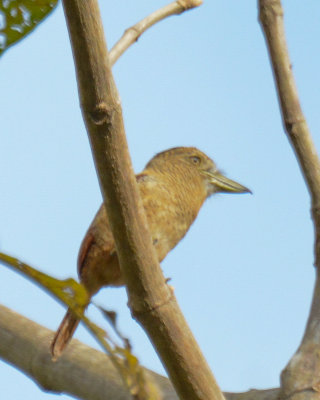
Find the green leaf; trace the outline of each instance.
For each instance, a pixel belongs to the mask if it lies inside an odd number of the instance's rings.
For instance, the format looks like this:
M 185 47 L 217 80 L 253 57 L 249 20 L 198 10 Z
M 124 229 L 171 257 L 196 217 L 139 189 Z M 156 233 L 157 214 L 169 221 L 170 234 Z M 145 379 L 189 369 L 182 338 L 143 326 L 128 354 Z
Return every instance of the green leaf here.
M 0 252 L 0 261 L 1 261 L 12 269 L 30 279 L 42 287 L 47 291 L 72 309 L 76 313 L 83 309 L 88 303 L 88 295 L 85 288 L 80 284 L 71 278 L 64 280 L 59 280 L 48 275 L 26 264 L 15 258 Z
M 0 0 L 0 56 L 9 47 L 22 39 L 37 27 L 54 9 L 58 5 L 58 0 Z

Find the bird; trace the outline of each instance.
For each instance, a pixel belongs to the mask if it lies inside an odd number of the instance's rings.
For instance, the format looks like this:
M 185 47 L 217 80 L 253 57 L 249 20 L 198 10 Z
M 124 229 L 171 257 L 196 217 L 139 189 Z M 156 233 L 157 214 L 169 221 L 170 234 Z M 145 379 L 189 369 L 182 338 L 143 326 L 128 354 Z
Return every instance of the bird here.
M 136 181 L 146 216 L 152 240 L 159 262 L 176 246 L 185 235 L 196 218 L 201 207 L 206 199 L 216 193 L 252 193 L 248 188 L 224 176 L 217 167 L 213 160 L 201 151 L 194 147 L 175 147 L 156 154 L 147 164 L 142 172 L 136 175 Z M 103 287 L 119 287 L 125 284 L 121 271 L 113 237 L 104 205 L 103 203 L 94 218 L 81 244 L 77 263 L 79 280 L 87 290 L 89 301 Z M 57 360 L 69 342 L 80 321 L 69 308 L 51 343 L 51 354 L 53 360 Z

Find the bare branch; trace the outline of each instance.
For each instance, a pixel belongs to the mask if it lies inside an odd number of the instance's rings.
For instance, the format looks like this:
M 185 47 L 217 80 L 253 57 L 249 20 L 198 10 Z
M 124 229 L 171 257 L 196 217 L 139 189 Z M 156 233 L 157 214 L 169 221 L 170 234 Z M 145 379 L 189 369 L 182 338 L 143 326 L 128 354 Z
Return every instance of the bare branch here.
M 81 107 L 89 136 L 95 163 L 106 208 L 116 245 L 122 271 L 128 292 L 131 311 L 143 326 L 158 352 L 179 396 L 183 398 L 221 400 L 223 396 L 177 304 L 175 297 L 166 282 L 156 258 L 132 168 L 125 135 L 119 98 L 110 67 L 97 0 L 64 0 L 63 3 L 71 41 L 76 68 Z
M 277 86 L 277 92 L 281 107 L 281 112 L 284 126 L 289 139 L 296 154 L 301 169 L 312 198 L 313 205 L 320 205 L 320 162 L 314 144 L 301 108 L 287 48 L 283 20 L 283 12 L 280 0 L 260 0 L 260 20 L 264 30 L 275 79 Z
M 114 400 L 131 400 L 132 398 L 119 375 L 113 364 L 106 354 L 89 347 L 74 338 L 63 356 L 55 363 L 51 362 L 51 355 L 49 351 L 49 344 L 53 335 L 52 331 L 0 305 L 0 358 L 20 370 L 32 379 L 43 390 L 54 393 L 64 393 L 83 400 L 105 400 L 106 398 Z M 168 378 L 164 377 L 149 370 L 145 369 L 145 373 L 153 383 L 164 400 L 179 400 Z M 227 400 L 275 400 L 279 389 L 270 389 L 261 391 L 251 390 L 246 393 L 226 393 Z
M 131 395 L 109 357 L 105 354 L 85 345 L 74 339 L 63 356 L 56 362 L 52 362 L 49 347 L 53 332 L 0 305 L 0 358 L 19 369 L 27 375 L 45 391 L 68 394 L 83 400 L 103 400 L 107 399 L 122 400 L 132 400 Z M 147 376 L 155 386 L 164 400 L 176 400 L 177 397 L 168 379 L 145 369 Z
M 252 389 L 247 392 L 239 393 L 224 393 L 225 396 L 227 400 L 278 400 L 280 391 L 277 387 L 273 389 L 260 390 Z
M 283 11 L 280 0 L 259 0 L 260 12 L 260 21 L 264 31 L 274 75 L 281 108 L 283 122 L 287 135 L 295 153 L 309 191 L 311 196 L 312 214 L 315 232 L 315 264 L 317 268 L 317 277 L 312 306 L 304 337 L 298 350 L 282 373 L 282 398 L 291 397 L 295 400 L 302 398 L 315 399 L 319 397 L 320 385 L 320 301 L 320 280 L 319 276 L 320 266 L 320 162 L 301 108 L 289 58 L 285 35 L 283 19 Z
M 178 15 L 192 8 L 198 7 L 202 4 L 202 0 L 179 0 L 165 6 L 162 8 L 154 12 L 133 26 L 127 29 L 117 43 L 112 48 L 109 53 L 109 58 L 111 65 L 114 65 L 120 56 L 127 50 L 129 46 L 136 42 L 143 33 L 149 28 L 158 22 L 170 16 L 174 15 Z

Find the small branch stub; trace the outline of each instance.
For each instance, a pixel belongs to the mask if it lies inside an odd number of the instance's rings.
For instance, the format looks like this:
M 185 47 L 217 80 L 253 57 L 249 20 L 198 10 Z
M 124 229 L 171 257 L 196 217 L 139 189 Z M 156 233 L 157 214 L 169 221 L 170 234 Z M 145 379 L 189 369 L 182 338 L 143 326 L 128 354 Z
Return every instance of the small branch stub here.
M 177 1 L 184 9 L 185 10 L 191 9 L 199 6 L 202 5 L 203 1 L 201 0 L 179 0 Z

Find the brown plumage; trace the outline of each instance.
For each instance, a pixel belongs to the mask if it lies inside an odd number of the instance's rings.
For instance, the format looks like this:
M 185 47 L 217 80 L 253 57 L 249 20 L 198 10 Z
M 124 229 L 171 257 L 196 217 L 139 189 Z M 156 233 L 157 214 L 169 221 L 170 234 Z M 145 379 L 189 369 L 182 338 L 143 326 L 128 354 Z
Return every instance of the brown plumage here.
M 152 239 L 160 262 L 164 259 L 168 252 L 175 247 L 184 236 L 193 222 L 206 198 L 217 192 L 241 193 L 250 192 L 247 188 L 223 176 L 217 169 L 213 161 L 198 149 L 191 147 L 181 147 L 168 150 L 158 154 L 150 160 L 143 171 L 136 176 L 138 186 L 147 218 Z M 85 236 L 80 248 L 78 259 L 78 273 L 81 283 L 86 287 L 90 298 L 103 286 L 120 286 L 124 285 L 113 238 L 103 204 L 98 211 Z M 51 343 L 51 351 L 54 359 L 58 358 L 71 338 L 79 322 L 69 309 Z

